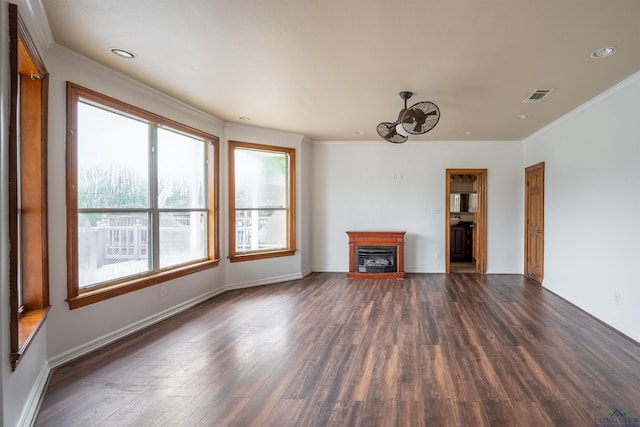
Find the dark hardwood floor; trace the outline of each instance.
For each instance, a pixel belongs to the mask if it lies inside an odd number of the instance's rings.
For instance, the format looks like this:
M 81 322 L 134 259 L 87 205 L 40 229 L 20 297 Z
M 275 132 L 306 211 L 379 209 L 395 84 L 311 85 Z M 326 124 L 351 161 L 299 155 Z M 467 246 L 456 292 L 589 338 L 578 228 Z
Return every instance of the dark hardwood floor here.
M 640 348 L 558 297 L 518 275 L 442 274 L 408 274 L 405 280 L 347 279 L 344 273 L 315 273 L 302 280 L 250 289 L 227 292 L 159 324 L 54 370 L 37 419 L 37 426 L 266 426 L 445 426 L 594 426 L 594 418 L 615 407 L 640 415 Z

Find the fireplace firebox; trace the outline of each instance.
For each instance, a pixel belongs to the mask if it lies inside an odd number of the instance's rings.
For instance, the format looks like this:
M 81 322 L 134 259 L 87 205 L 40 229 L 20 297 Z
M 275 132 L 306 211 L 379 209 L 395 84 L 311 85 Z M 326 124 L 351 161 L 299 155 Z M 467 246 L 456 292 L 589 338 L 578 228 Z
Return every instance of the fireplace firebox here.
M 349 231 L 347 233 L 349 237 L 349 269 L 348 278 L 393 278 L 400 279 L 404 278 L 404 238 L 405 232 L 357 232 Z
M 395 272 L 396 268 L 396 246 L 359 246 L 356 248 L 357 258 L 357 271 L 364 273 L 378 273 Z

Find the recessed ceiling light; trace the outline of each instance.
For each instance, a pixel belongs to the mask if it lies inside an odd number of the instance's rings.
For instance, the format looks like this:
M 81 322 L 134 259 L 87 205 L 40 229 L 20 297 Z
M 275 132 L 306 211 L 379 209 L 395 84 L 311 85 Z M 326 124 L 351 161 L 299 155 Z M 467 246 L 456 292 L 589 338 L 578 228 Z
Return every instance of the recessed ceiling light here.
M 114 54 L 120 57 L 124 58 L 131 59 L 135 58 L 135 54 L 129 51 L 117 48 L 111 48 L 110 51 Z
M 471 131 L 468 130 L 461 132 L 465 135 L 471 135 L 472 133 Z
M 520 114 L 522 115 L 518 115 L 517 114 L 516 119 L 527 119 L 528 117 L 528 115 L 524 114 Z
M 611 47 L 604 47 L 594 51 L 591 55 L 591 57 L 596 59 L 603 58 L 607 57 L 611 55 L 615 52 L 615 48 Z
M 242 121 L 247 121 L 252 120 L 248 117 L 244 116 L 241 116 L 237 118 Z

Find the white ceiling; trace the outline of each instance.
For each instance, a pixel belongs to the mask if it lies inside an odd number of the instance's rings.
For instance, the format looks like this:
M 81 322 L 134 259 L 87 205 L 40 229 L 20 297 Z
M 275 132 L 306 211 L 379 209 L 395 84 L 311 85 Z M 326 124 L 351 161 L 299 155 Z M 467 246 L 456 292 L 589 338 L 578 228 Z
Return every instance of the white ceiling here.
M 180 0 L 43 0 L 55 42 L 226 121 L 237 122 L 240 116 L 250 117 L 250 125 L 304 134 L 315 140 L 377 140 L 376 124 L 395 120 L 403 102 L 397 94 L 404 89 L 415 92 L 409 103 L 427 100 L 439 105 L 442 119 L 432 131 L 409 140 L 520 140 L 640 70 L 640 1 L 636 0 Z M 534 89 L 556 89 L 540 103 L 521 103 Z M 606 45 L 617 49 L 610 58 L 591 59 L 591 52 Z M 113 46 L 135 52 L 133 61 L 117 57 L 109 51 Z M 524 114 L 528 119 L 515 119 Z

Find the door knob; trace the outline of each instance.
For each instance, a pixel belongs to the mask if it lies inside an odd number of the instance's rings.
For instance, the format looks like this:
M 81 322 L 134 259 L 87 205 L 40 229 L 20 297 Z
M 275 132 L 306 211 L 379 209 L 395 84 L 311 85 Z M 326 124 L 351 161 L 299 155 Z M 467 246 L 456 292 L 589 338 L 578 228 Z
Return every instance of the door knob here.
M 539 229 L 535 232 L 538 234 L 542 234 L 543 232 L 543 230 L 541 229 Z

